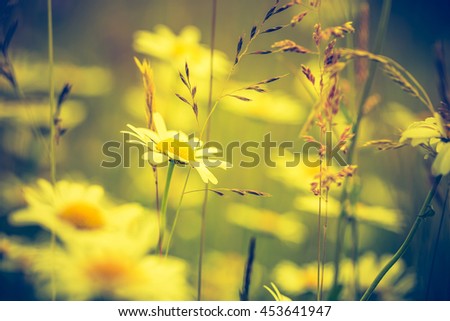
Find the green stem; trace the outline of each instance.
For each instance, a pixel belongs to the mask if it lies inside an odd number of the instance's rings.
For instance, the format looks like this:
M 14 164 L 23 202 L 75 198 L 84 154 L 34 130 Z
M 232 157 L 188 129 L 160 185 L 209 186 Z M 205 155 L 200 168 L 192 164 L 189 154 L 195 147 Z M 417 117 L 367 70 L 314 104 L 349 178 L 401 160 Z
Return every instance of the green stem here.
M 52 0 L 47 0 L 48 10 L 48 52 L 49 74 L 49 93 L 50 115 L 50 172 L 51 180 L 54 185 L 56 182 L 56 148 L 55 135 L 56 131 L 54 122 L 55 106 L 55 85 L 53 69 L 54 65 L 53 46 L 53 34 L 52 11 Z
M 211 129 L 210 117 L 211 117 L 213 110 L 212 102 L 213 86 L 213 81 L 214 75 L 213 71 L 214 55 L 215 40 L 216 26 L 217 4 L 217 0 L 213 0 L 212 5 L 211 35 L 210 60 L 210 75 L 209 86 L 208 109 L 208 114 L 202 133 L 202 135 L 206 125 L 206 141 L 209 141 Z M 197 288 L 197 300 L 201 302 L 202 286 L 202 270 L 204 250 L 205 246 L 206 230 L 206 213 L 208 197 L 208 183 L 206 183 L 202 207 L 201 218 L 201 231 L 199 251 L 198 265 Z M 214 105 L 216 106 L 218 102 Z
M 169 160 L 169 165 L 167 174 L 166 179 L 166 183 L 162 200 L 161 207 L 160 225 L 159 229 L 160 235 L 159 237 L 158 248 L 162 248 L 164 234 L 166 226 L 166 216 L 167 210 L 168 198 L 170 187 L 172 176 L 174 170 L 175 164 L 175 162 L 171 160 L 170 162 Z
M 392 267 L 403 255 L 409 246 L 415 235 L 420 225 L 424 219 L 427 215 L 433 199 L 435 195 L 439 184 L 441 180 L 442 176 L 440 175 L 435 178 L 432 186 L 417 216 L 415 221 L 410 230 L 406 238 L 403 242 L 398 250 L 394 255 L 378 274 L 372 283 L 361 298 L 361 301 L 367 301 L 375 290 L 378 285 L 383 278 L 386 274 Z
M 166 249 L 165 255 L 167 258 L 169 251 L 169 250 L 174 232 L 177 224 L 181 207 L 184 198 L 185 192 L 190 175 L 191 171 L 191 167 L 189 167 L 188 173 L 186 177 L 181 196 L 179 201 L 174 220 L 169 236 Z
M 447 183 L 447 189 L 445 194 L 446 196 L 442 207 L 442 211 L 438 229 L 435 242 L 429 271 L 428 282 L 425 296 L 425 300 L 429 300 L 429 296 L 430 292 L 432 278 L 437 254 L 438 246 L 441 234 L 445 216 L 449 197 L 449 187 L 450 187 Z
M 342 208 L 338 220 L 337 236 L 334 266 L 334 276 L 333 287 L 335 290 L 338 285 L 340 258 L 344 239 L 340 235 L 341 233 L 345 233 L 346 225 L 346 218 L 347 216 L 345 207 L 348 196 L 348 189 L 349 179 L 347 178 L 344 182 L 340 201 Z M 349 147 L 347 163 L 352 164 L 355 153 L 356 145 L 359 133 L 360 125 L 363 115 L 363 109 L 365 102 L 369 96 L 371 88 L 375 78 L 376 66 L 375 62 L 370 62 L 369 75 L 363 89 L 357 112 L 357 117 L 353 129 L 354 136 Z M 382 49 L 383 43 L 386 33 L 391 9 L 392 0 L 384 0 L 383 2 L 382 11 L 376 37 L 373 52 L 376 54 L 380 53 Z
M 55 137 L 56 131 L 54 119 L 55 111 L 55 86 L 53 70 L 54 62 L 53 49 L 53 32 L 52 9 L 52 0 L 48 0 L 47 3 L 48 25 L 48 51 L 49 85 L 49 94 L 50 116 L 50 150 L 49 154 L 50 162 L 50 176 L 52 185 L 56 186 L 56 146 Z M 51 288 L 51 297 L 53 301 L 56 299 L 56 291 L 55 270 L 54 261 L 52 265 Z M 56 237 L 54 231 L 51 232 L 51 250 L 54 254 L 56 243 Z
M 159 199 L 159 187 L 158 170 L 156 166 L 152 166 L 154 182 L 155 190 L 155 207 L 157 215 L 157 217 L 160 222 L 161 219 L 161 215 Z M 159 253 L 161 257 L 162 255 L 162 243 L 160 243 L 159 246 Z

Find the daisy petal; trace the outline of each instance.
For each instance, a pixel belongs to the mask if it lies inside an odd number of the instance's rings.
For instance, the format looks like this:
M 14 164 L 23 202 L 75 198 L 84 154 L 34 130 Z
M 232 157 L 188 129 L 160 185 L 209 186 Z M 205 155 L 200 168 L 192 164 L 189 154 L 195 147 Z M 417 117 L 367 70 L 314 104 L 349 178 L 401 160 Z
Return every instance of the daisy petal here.
M 161 114 L 159 113 L 154 113 L 153 115 L 153 119 L 156 130 L 159 135 L 163 136 L 165 135 L 167 131 L 165 123 L 163 118 Z
M 199 162 L 197 166 L 194 167 L 197 171 L 201 177 L 204 183 L 208 183 L 217 184 L 218 182 L 217 178 L 210 172 L 204 164 Z
M 447 175 L 450 171 L 450 143 L 446 143 L 441 147 L 439 152 L 434 161 L 432 167 L 432 174 L 436 176 L 439 175 Z

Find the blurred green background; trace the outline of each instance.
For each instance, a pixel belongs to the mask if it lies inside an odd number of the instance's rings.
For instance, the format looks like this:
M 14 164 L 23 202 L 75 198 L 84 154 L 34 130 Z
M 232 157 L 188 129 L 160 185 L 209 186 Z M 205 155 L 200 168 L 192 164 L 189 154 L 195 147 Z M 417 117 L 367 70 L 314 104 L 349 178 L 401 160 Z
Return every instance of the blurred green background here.
M 69 100 L 63 107 L 63 123 L 68 129 L 58 148 L 57 178 L 78 179 L 103 185 L 108 192 L 119 200 L 153 206 L 153 181 L 151 168 L 137 168 L 137 153 L 132 154 L 131 168 L 102 169 L 102 145 L 109 140 L 120 140 L 127 123 L 145 127 L 145 104 L 140 75 L 132 57 L 148 58 L 153 65 L 158 108 L 165 116 L 169 127 L 191 132 L 199 130 L 190 109 L 177 99 L 173 93 L 184 91 L 177 74 L 184 66 L 184 50 L 188 51 L 199 30 L 204 51 L 192 65 L 192 81 L 199 87 L 200 124 L 204 122 L 208 88 L 208 75 L 200 71 L 208 62 L 211 16 L 211 0 L 169 0 L 97 1 L 56 0 L 54 4 L 54 34 L 57 90 L 67 82 L 74 86 Z M 251 294 L 252 299 L 271 299 L 261 286 L 275 280 L 283 292 L 294 298 L 313 299 L 312 289 L 297 293 L 283 285 L 283 277 L 306 278 L 294 269 L 281 269 L 280 262 L 288 260 L 301 267 L 315 261 L 317 250 L 317 218 L 314 198 L 308 188 L 311 175 L 301 169 L 270 168 L 262 164 L 254 168 L 239 168 L 238 163 L 242 156 L 233 154 L 234 167 L 226 171 L 214 170 L 221 187 L 253 189 L 270 193 L 271 198 L 243 197 L 232 194 L 221 197 L 210 195 L 208 205 L 205 278 L 205 299 L 237 300 L 250 236 L 257 236 L 255 271 Z M 38 232 L 37 228 L 16 228 L 8 224 L 7 215 L 23 205 L 20 186 L 33 182 L 38 177 L 48 178 L 48 159 L 42 144 L 30 128 L 34 125 L 45 137 L 48 133 L 46 101 L 48 94 L 46 0 L 18 1 L 15 12 L 19 26 L 10 49 L 11 59 L 32 112 L 24 112 L 25 104 L 17 101 L 6 81 L 0 80 L 0 229 L 2 233 L 29 236 Z M 224 65 L 219 69 L 214 89 L 217 96 L 223 87 L 236 88 L 278 75 L 291 74 L 271 86 L 268 94 L 248 104 L 224 98 L 212 119 L 212 139 L 225 144 L 231 141 L 261 141 L 269 131 L 277 142 L 292 140 L 300 145 L 298 133 L 313 103 L 299 77 L 300 64 L 312 65 L 315 58 L 301 55 L 277 55 L 245 57 L 229 83 L 224 85 L 222 69 L 228 70 L 225 58 L 218 55 Z M 430 164 L 418 150 L 410 148 L 385 152 L 369 148 L 360 148 L 357 157 L 358 171 L 357 182 L 361 184 L 359 238 L 359 251 L 362 257 L 371 251 L 379 256 L 395 252 L 411 225 L 430 185 Z M 450 23 L 446 15 L 450 7 L 447 0 L 425 2 L 398 0 L 394 2 L 383 53 L 399 62 L 420 81 L 437 106 L 439 101 L 435 65 L 434 44 L 441 39 L 449 52 Z M 435 203 L 436 216 L 426 220 L 404 258 L 405 264 L 399 276 L 409 277 L 407 291 L 395 290 L 395 284 L 379 292 L 379 299 L 450 300 L 450 257 L 447 246 L 450 240 L 449 209 L 442 209 L 449 181 L 445 179 Z M 358 147 L 368 140 L 398 137 L 398 130 L 428 115 L 421 104 L 405 94 L 379 71 L 372 92 L 380 94 L 380 102 L 364 121 Z M 218 0 L 216 48 L 233 60 L 239 36 L 261 20 L 273 1 Z M 202 192 L 186 195 L 171 252 L 191 263 L 194 281 L 198 250 Z M 357 30 L 360 1 L 323 1 L 322 24 L 331 26 L 353 21 Z M 307 47 L 312 47 L 311 33 L 314 19 L 308 16 L 298 28 L 288 28 L 258 39 L 251 48 L 255 50 L 267 49 L 276 40 L 291 39 Z M 15 272 L 1 272 L 0 298 L 4 300 L 34 300 L 34 293 L 23 274 Z M 180 51 L 169 52 L 163 38 L 152 38 L 151 55 L 136 44 L 136 32 L 142 30 L 154 33 L 157 25 L 163 25 L 176 35 L 184 32 L 187 44 L 180 40 Z M 171 196 L 169 217 L 173 217 L 187 170 L 176 168 Z M 370 48 L 373 42 L 382 1 L 370 1 Z M 336 219 L 329 218 L 328 259 L 333 257 Z M 370 281 L 380 267 L 370 262 L 359 271 Z M 443 229 L 437 244 L 436 263 L 430 272 L 440 217 L 445 214 Z M 286 23 L 299 9 L 276 16 L 270 24 Z M 190 191 L 203 186 L 199 178 L 193 174 Z M 350 238 L 346 244 L 345 257 L 351 257 Z M 340 191 L 337 187 L 332 194 L 338 199 Z M 192 25 L 199 29 L 183 29 Z M 350 44 L 343 39 L 341 46 Z

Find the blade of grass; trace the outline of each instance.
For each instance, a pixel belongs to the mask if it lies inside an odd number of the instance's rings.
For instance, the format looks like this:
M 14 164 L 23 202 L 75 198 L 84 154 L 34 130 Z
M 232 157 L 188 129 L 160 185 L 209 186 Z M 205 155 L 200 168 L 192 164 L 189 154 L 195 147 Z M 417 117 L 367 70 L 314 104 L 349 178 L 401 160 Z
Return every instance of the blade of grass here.
M 213 78 L 214 74 L 213 70 L 214 56 L 215 40 L 216 26 L 217 4 L 218 0 L 213 0 L 212 5 L 211 35 L 210 54 L 210 76 L 209 83 L 208 106 L 208 117 L 206 120 L 206 141 L 209 141 L 211 130 L 211 124 L 209 118 L 212 113 L 213 109 L 212 105 L 213 83 Z M 206 230 L 206 214 L 208 198 L 208 184 L 206 184 L 205 189 L 202 207 L 201 216 L 201 229 L 200 244 L 198 262 L 197 299 L 199 301 L 201 301 L 202 289 L 202 270 L 204 250 L 205 246 Z M 203 135 L 203 129 L 202 132 Z
M 56 159 L 55 124 L 54 120 L 55 108 L 55 85 L 53 69 L 54 65 L 53 29 L 52 6 L 52 0 L 48 0 L 47 3 L 48 41 L 48 57 L 49 79 L 49 86 L 50 124 L 50 149 L 49 153 L 50 163 L 50 177 L 52 185 L 55 187 L 56 183 Z M 55 262 L 52 262 L 51 289 L 51 298 L 54 302 L 56 298 L 55 267 Z M 51 250 L 53 254 L 55 250 L 56 237 L 54 232 L 52 229 L 51 236 Z M 52 257 L 54 260 L 54 255 Z
M 344 182 L 340 202 L 342 208 L 338 219 L 337 230 L 337 236 L 335 252 L 334 267 L 333 289 L 338 288 L 339 266 L 343 244 L 343 236 L 345 233 L 347 222 L 347 215 L 345 207 L 348 196 L 348 189 L 349 181 L 347 177 Z M 357 117 L 353 129 L 354 136 L 349 147 L 347 163 L 352 164 L 355 153 L 356 145 L 359 133 L 360 125 L 363 115 L 363 109 L 365 102 L 369 96 L 375 78 L 376 66 L 375 62 L 370 62 L 369 75 L 367 80 L 363 88 L 361 97 L 359 101 L 357 112 Z M 374 46 L 373 51 L 376 55 L 382 51 L 384 39 L 386 34 L 391 10 L 392 0 L 384 0 Z M 335 293 L 332 289 L 331 293 Z

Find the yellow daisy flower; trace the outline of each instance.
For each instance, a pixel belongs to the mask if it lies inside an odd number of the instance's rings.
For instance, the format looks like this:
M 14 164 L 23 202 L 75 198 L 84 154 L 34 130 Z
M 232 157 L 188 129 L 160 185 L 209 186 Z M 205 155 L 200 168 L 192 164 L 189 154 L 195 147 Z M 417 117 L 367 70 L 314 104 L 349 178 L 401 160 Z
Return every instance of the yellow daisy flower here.
M 280 91 L 275 91 L 267 92 L 263 94 L 254 92 L 247 91 L 243 96 L 244 96 L 252 101 L 243 101 L 230 97 L 221 101 L 223 109 L 224 109 L 238 115 L 267 122 L 281 124 L 299 124 L 306 115 L 304 111 L 306 109 L 294 98 Z
M 300 266 L 293 262 L 285 260 L 277 264 L 272 272 L 272 276 L 275 282 L 280 288 L 282 290 L 289 294 L 297 295 L 309 292 L 315 292 L 317 289 L 317 262 L 313 262 Z M 327 291 L 331 288 L 332 284 L 333 268 L 331 263 L 326 263 L 324 267 L 324 277 L 323 290 Z
M 165 164 L 169 161 L 173 162 L 179 165 L 189 165 L 195 168 L 205 183 L 217 184 L 217 178 L 209 171 L 208 167 L 218 167 L 226 170 L 231 165 L 214 157 L 214 155 L 218 153 L 218 149 L 213 147 L 204 147 L 202 141 L 195 137 L 190 137 L 180 131 L 168 131 L 162 116 L 158 113 L 154 113 L 154 119 L 155 131 L 145 128 L 137 128 L 129 124 L 127 126 L 133 131 L 123 131 L 123 133 L 127 133 L 137 138 L 139 141 L 132 141 L 146 146 L 149 150 L 143 157 L 153 165 L 160 165 Z
M 228 221 L 241 227 L 249 230 L 264 233 L 264 234 L 274 236 L 281 240 L 298 244 L 303 242 L 307 237 L 308 231 L 305 225 L 300 222 L 294 213 L 289 213 L 281 214 L 265 209 L 258 209 L 248 206 L 240 204 L 232 204 L 228 207 L 227 216 Z
M 201 33 L 197 27 L 193 26 L 185 26 L 177 36 L 169 27 L 162 25 L 156 25 L 153 32 L 144 30 L 138 31 L 134 34 L 134 48 L 137 52 L 149 55 L 170 63 L 179 69 L 187 60 L 191 70 L 200 77 L 209 78 L 210 50 L 207 46 L 200 43 Z M 226 76 L 232 66 L 223 52 L 216 50 L 214 52 L 214 74 L 219 77 Z
M 18 262 L 25 272 L 31 276 L 37 287 L 38 295 L 48 299 L 51 291 L 53 277 L 58 297 L 62 299 L 73 300 L 105 299 L 110 300 L 192 300 L 192 290 L 187 280 L 188 270 L 186 262 L 174 257 L 162 257 L 147 254 L 151 238 L 146 229 L 137 228 L 133 233 L 123 234 L 89 234 L 82 238 L 72 238 L 63 248 L 58 246 L 52 250 L 48 244 L 39 248 L 7 242 L 0 248 L 6 258 Z M 146 238 L 145 242 L 141 241 Z
M 28 206 L 11 214 L 10 218 L 10 222 L 15 225 L 39 225 L 46 229 L 53 231 L 61 238 L 65 240 L 81 234 L 97 232 L 115 232 L 121 230 L 124 225 L 142 214 L 145 210 L 140 206 L 136 204 L 128 204 L 120 206 L 116 206 L 109 201 L 105 195 L 103 188 L 98 185 L 91 185 L 64 180 L 58 181 L 54 187 L 47 180 L 40 179 L 35 187 L 24 187 L 24 197 Z M 146 216 L 151 220 L 156 220 L 156 215 Z

